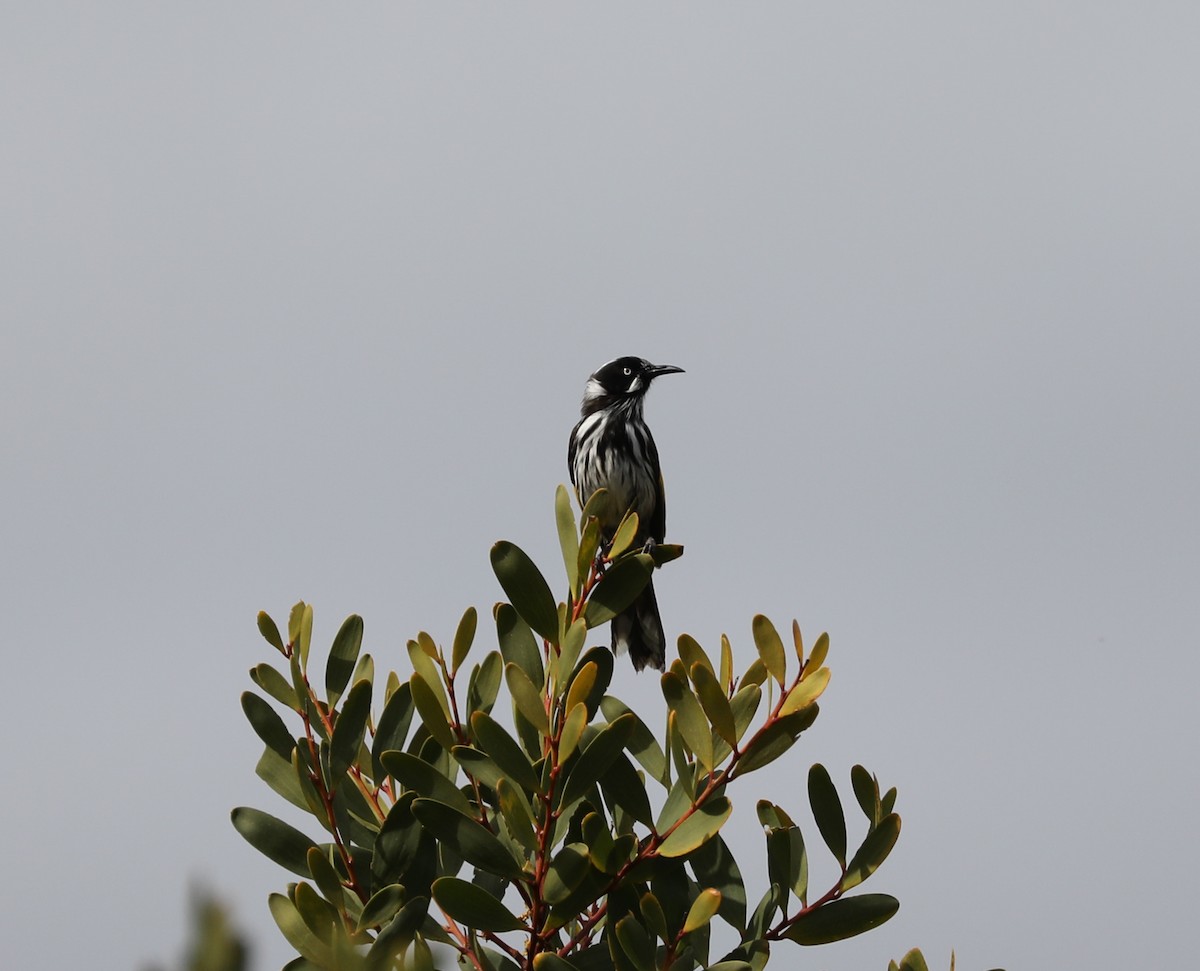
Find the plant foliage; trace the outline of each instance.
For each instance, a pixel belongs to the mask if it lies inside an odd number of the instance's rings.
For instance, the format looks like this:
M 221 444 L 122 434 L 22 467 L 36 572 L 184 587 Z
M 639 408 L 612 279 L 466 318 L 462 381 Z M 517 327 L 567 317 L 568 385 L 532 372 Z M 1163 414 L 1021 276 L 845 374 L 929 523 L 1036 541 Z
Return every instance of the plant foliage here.
M 257 625 L 280 659 L 251 669 L 258 691 L 243 695 L 243 709 L 264 747 L 256 772 L 278 796 L 314 817 L 318 840 L 256 808 L 234 809 L 232 821 L 245 840 L 299 879 L 268 900 L 278 927 L 300 956 L 287 969 L 433 969 L 436 960 L 482 971 L 643 971 L 647 969 L 738 971 L 763 968 L 775 943 L 823 944 L 862 934 L 894 916 L 899 901 L 885 894 L 856 892 L 888 856 L 901 830 L 895 794 L 859 765 L 850 773 L 854 799 L 866 821 L 864 838 L 851 848 L 842 800 L 825 767 L 813 765 L 807 789 L 820 838 L 839 866 L 832 886 L 809 887 L 808 843 L 785 808 L 763 799 L 756 804 L 768 855 L 769 887 L 752 899 L 721 831 L 731 814 L 731 784 L 785 756 L 818 716 L 818 701 L 829 680 L 825 634 L 807 652 L 795 622 L 788 645 L 769 619 L 753 618 L 754 660 L 739 672 L 727 637 L 713 656 L 687 634 L 679 638 L 678 655 L 661 677 L 665 722 L 662 740 L 611 689 L 614 660 L 607 647 L 587 647 L 589 632 L 634 601 L 655 569 L 682 554 L 680 546 L 627 549 L 637 526 L 631 520 L 605 549 L 589 503 L 578 529 L 566 488 L 558 487 L 555 512 L 567 579 L 561 602 L 534 562 L 513 543 L 497 542 L 490 559 L 507 600 L 493 609 L 497 645 L 466 668 L 478 635 L 476 610 L 468 608 L 447 647 L 423 631 L 407 644 L 411 673 L 377 678 L 372 656 L 362 652 L 363 620 L 350 616 L 335 636 L 321 677 L 310 664 L 313 608 L 302 601 L 290 610 L 286 637 L 264 612 Z M 717 954 L 712 929 L 715 919 L 731 927 L 732 950 Z

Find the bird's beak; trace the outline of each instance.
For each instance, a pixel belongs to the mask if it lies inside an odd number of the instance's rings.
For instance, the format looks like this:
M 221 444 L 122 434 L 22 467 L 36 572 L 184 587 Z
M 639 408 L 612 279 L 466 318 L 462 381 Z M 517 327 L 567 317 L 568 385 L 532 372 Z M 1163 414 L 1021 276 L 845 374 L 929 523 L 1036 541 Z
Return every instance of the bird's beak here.
M 649 368 L 649 374 L 652 379 L 663 374 L 676 373 L 684 373 L 684 369 L 671 365 L 654 365 Z

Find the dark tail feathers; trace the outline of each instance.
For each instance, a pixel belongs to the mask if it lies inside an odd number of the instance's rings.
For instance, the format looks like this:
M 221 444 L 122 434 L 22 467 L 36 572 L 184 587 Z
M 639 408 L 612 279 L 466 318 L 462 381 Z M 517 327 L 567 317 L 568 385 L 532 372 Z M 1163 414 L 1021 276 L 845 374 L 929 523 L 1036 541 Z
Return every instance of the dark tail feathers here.
M 636 601 L 622 613 L 613 618 L 611 625 L 612 649 L 615 655 L 627 650 L 635 669 L 639 671 L 648 666 L 662 671 L 665 666 L 665 636 L 652 583 L 650 581 Z

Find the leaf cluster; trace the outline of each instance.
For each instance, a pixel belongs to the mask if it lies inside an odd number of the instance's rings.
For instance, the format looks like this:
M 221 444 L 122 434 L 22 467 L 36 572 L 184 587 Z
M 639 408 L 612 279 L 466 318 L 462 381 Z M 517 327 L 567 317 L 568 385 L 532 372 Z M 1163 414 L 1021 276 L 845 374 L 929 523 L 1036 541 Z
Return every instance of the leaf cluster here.
M 769 886 L 751 910 L 741 871 L 720 833 L 732 810 L 730 785 L 784 756 L 819 715 L 818 701 L 829 682 L 828 637 L 822 634 L 807 652 L 794 622 L 788 647 L 772 622 L 760 614 L 751 624 L 756 656 L 739 672 L 728 637 L 713 657 L 690 635 L 679 637 L 678 655 L 661 677 L 665 721 L 661 739 L 611 689 L 614 659 L 606 647 L 587 647 L 588 634 L 634 601 L 656 568 L 681 555 L 681 547 L 631 548 L 638 522 L 630 514 L 609 543 L 602 543 L 593 496 L 578 525 L 566 491 L 558 488 L 556 518 L 566 577 L 564 598 L 557 602 L 542 572 L 517 545 L 500 541 L 491 550 L 492 567 L 507 598 L 491 611 L 497 645 L 466 669 L 479 631 L 475 608 L 467 609 L 447 646 L 423 631 L 407 643 L 408 679 L 391 672 L 377 681 L 373 657 L 362 651 L 363 621 L 352 615 L 340 626 L 319 679 L 309 665 L 314 611 L 306 602 L 291 608 L 286 640 L 270 616 L 259 614 L 259 630 L 281 660 L 251 669 L 258 691 L 242 695 L 243 710 L 265 747 L 256 772 L 276 794 L 312 817 L 322 833 L 319 841 L 262 810 L 236 808 L 232 823 L 253 846 L 300 879 L 269 899 L 272 916 L 299 956 L 287 968 L 433 968 L 438 950 L 477 971 L 760 970 L 779 940 L 814 946 L 860 934 L 891 918 L 899 903 L 885 894 L 850 894 L 886 859 L 900 832 L 895 796 L 859 765 L 851 773 L 852 791 L 866 821 L 866 835 L 851 853 L 839 794 L 824 766 L 813 765 L 808 774 L 808 795 L 821 839 L 839 866 L 833 886 L 810 889 L 806 841 L 787 810 L 764 799 L 756 807 L 766 840 Z M 712 949 L 712 921 L 730 926 L 738 944 L 722 955 Z

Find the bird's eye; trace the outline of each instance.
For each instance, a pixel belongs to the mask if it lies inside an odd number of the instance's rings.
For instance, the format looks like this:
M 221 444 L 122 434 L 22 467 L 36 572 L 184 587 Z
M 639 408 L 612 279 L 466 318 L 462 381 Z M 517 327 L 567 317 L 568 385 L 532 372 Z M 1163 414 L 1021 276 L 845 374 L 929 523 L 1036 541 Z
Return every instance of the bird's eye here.
M 624 376 L 628 376 L 632 374 L 632 372 L 631 368 L 627 367 L 623 368 L 623 370 Z

